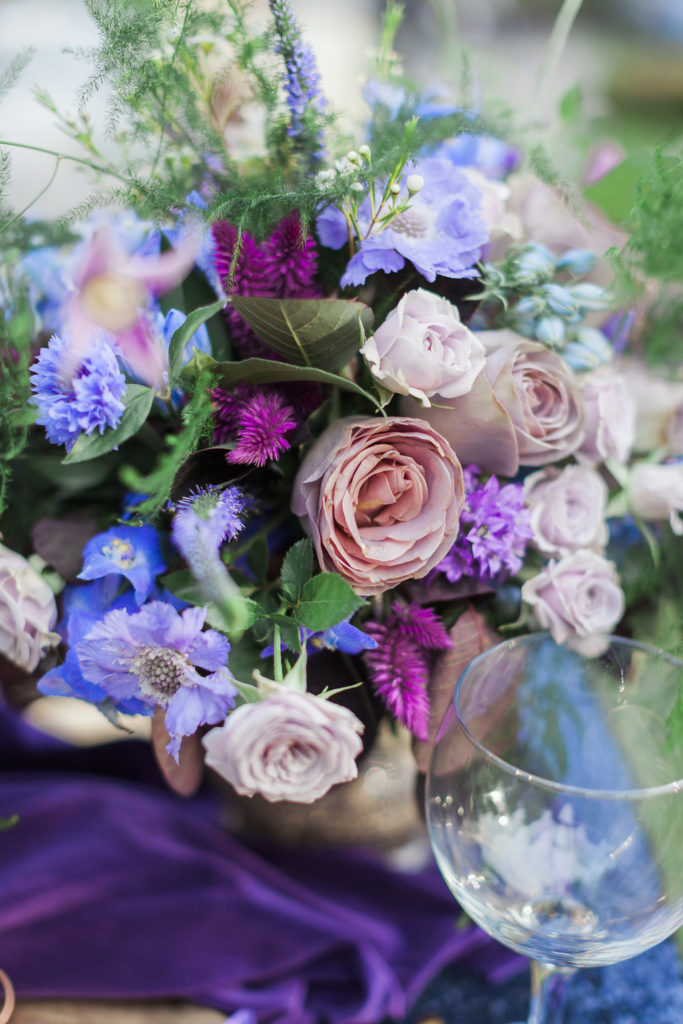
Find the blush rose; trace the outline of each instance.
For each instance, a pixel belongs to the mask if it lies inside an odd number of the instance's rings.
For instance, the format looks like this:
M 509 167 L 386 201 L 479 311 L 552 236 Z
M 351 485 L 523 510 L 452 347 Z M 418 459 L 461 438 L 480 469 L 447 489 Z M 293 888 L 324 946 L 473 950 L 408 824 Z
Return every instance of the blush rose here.
M 380 593 L 408 579 L 424 577 L 445 555 L 456 538 L 465 497 L 462 466 L 448 442 L 422 420 L 394 417 L 379 420 L 367 417 L 350 417 L 329 426 L 303 460 L 293 486 L 292 507 L 313 541 L 321 569 L 340 573 L 362 596 Z
M 423 406 L 430 406 L 430 397 L 437 393 L 450 398 L 467 393 L 484 365 L 484 348 L 478 337 L 461 322 L 458 308 L 448 301 L 423 288 L 406 293 L 380 326 L 360 350 L 376 380 L 390 392 L 413 395 Z
M 319 697 L 280 686 L 266 699 L 256 703 L 244 704 L 229 714 L 223 726 L 212 729 L 203 737 L 207 765 L 230 783 L 239 794 L 250 797 L 257 794 L 270 802 L 287 801 L 299 803 L 311 803 L 319 799 L 334 785 L 353 780 L 357 775 L 356 757 L 361 753 L 363 724 L 349 709 Z
M 526 478 L 524 485 L 525 500 L 530 509 L 530 518 L 534 544 L 540 550 L 550 555 L 564 555 L 580 548 L 601 549 L 607 543 L 608 533 L 604 519 L 608 490 L 603 478 L 594 470 L 586 466 L 570 465 L 561 470 L 554 467 L 549 467 Z
M 683 536 L 683 463 L 656 464 L 638 461 L 630 470 L 627 482 L 627 494 L 630 507 L 634 514 L 646 520 L 657 521 L 669 520 L 672 531 L 679 536 Z
M 57 618 L 57 610 L 53 592 L 45 581 L 25 558 L 0 543 L 0 654 L 24 671 L 33 672 L 46 650 L 59 644 L 61 638 L 53 631 Z
M 576 454 L 577 460 L 595 466 L 609 457 L 621 463 L 627 462 L 635 437 L 636 406 L 629 392 L 624 377 L 609 367 L 605 367 L 582 376 L 581 389 L 585 415 L 585 437 Z

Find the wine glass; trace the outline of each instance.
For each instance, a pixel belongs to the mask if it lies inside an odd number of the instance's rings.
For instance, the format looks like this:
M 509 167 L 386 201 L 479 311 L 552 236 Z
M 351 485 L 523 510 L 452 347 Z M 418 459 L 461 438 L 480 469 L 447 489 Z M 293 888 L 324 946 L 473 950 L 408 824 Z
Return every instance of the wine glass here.
M 475 658 L 463 672 L 437 736 L 427 780 L 427 816 L 434 855 L 449 887 L 469 916 L 498 941 L 531 958 L 532 990 L 529 1024 L 560 1024 L 569 980 L 578 967 L 610 964 L 637 955 L 671 935 L 683 922 L 683 740 L 672 735 L 671 716 L 683 679 L 683 663 L 663 652 L 623 638 L 607 638 L 600 653 L 589 656 L 556 644 L 548 634 L 536 633 L 501 643 Z

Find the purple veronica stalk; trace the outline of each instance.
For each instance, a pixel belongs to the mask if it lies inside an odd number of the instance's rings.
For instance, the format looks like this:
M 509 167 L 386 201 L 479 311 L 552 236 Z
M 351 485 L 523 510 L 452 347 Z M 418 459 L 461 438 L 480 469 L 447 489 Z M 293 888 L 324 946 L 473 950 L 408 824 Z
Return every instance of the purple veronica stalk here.
M 411 603 L 407 607 L 395 602 L 391 614 L 385 623 L 370 622 L 366 624 L 367 632 L 377 641 L 377 647 L 365 653 L 364 657 L 373 687 L 399 721 L 409 728 L 418 739 L 426 741 L 428 737 L 429 703 L 427 688 L 431 652 L 448 648 L 452 643 L 434 610 Z
M 320 161 L 324 155 L 320 117 L 325 111 L 326 101 L 320 87 L 320 78 L 314 53 L 310 45 L 303 42 L 299 25 L 288 0 L 269 0 L 279 39 L 274 49 L 282 56 L 285 64 L 285 87 L 290 115 L 288 130 L 289 137 L 299 142 L 297 148 L 307 151 L 312 163 Z
M 465 472 L 466 500 L 461 517 L 461 529 L 454 545 L 435 570 L 445 574 L 450 582 L 456 582 L 465 575 L 476 580 L 501 582 L 521 569 L 527 542 L 533 535 L 530 523 L 530 514 L 525 505 L 522 484 L 507 484 L 502 487 L 494 474 L 482 485 L 477 482 L 478 467 L 470 465 Z
M 227 639 L 214 630 L 202 630 L 207 612 L 206 608 L 192 607 L 179 612 L 164 602 L 154 600 L 133 615 L 121 608 L 108 612 L 75 647 L 83 677 L 100 688 L 117 702 L 137 698 L 151 708 L 165 708 L 165 724 L 171 739 L 166 749 L 177 761 L 182 737 L 193 734 L 200 725 L 219 723 L 233 706 L 237 691 L 226 663 L 230 647 Z
M 340 281 L 342 287 L 362 285 L 370 275 L 380 271 L 388 273 L 402 270 L 408 260 L 427 281 L 432 282 L 439 276 L 454 278 L 470 278 L 478 276 L 475 265 L 480 256 L 481 246 L 488 241 L 488 229 L 481 212 L 482 194 L 462 171 L 447 160 L 429 158 L 421 161 L 414 169 L 424 180 L 423 188 L 410 200 L 410 207 L 383 226 L 380 219 L 373 227 L 370 201 L 368 197 L 360 206 L 358 218 L 362 238 Z M 317 232 L 323 245 L 339 250 L 348 239 L 346 219 L 336 207 L 328 206 L 317 218 Z M 408 196 L 405 187 L 397 201 L 404 202 Z
M 166 565 L 163 559 L 157 532 L 152 526 L 131 527 L 118 525 L 90 539 L 83 549 L 83 567 L 78 578 L 85 580 L 95 580 L 111 574 L 123 575 L 134 588 L 136 601 L 139 605 L 146 601 L 154 586 L 156 576 L 165 571 Z
M 118 424 L 124 411 L 123 397 L 126 391 L 126 380 L 119 367 L 114 349 L 106 339 L 100 336 L 93 344 L 85 358 L 72 376 L 64 375 L 64 357 L 69 344 L 55 334 L 47 346 L 41 350 L 31 369 L 33 395 L 32 402 L 38 409 L 37 423 L 45 426 L 47 439 L 53 444 L 64 444 L 69 452 L 81 433 L 91 434 L 97 429 L 101 435 L 107 427 L 115 428 Z
M 197 578 L 203 580 L 214 575 L 217 567 L 224 570 L 219 554 L 220 547 L 226 539 L 233 540 L 243 527 L 242 517 L 245 509 L 246 501 L 242 491 L 234 486 L 221 491 L 210 487 L 196 490 L 182 499 L 177 505 L 171 528 L 172 539 Z

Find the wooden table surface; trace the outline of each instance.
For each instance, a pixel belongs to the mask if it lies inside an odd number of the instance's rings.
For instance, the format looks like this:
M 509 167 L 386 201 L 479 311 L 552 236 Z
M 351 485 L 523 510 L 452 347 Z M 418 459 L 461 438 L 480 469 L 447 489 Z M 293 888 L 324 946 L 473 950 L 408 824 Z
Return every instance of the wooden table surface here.
M 125 1001 L 107 1002 L 84 1000 L 18 1000 L 10 1024 L 223 1024 L 227 1014 L 183 1002 L 166 1002 L 152 1001 L 148 1003 Z

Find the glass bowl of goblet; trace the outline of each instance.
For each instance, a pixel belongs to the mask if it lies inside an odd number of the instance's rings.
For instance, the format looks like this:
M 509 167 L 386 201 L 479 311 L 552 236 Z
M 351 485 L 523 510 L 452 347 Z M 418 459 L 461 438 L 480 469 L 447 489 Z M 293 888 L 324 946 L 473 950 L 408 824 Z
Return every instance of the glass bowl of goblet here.
M 447 884 L 467 914 L 490 935 L 532 960 L 531 1024 L 560 1024 L 569 980 L 577 968 L 611 964 L 639 954 L 673 934 L 683 922 L 683 737 L 676 732 L 676 711 L 682 707 L 683 663 L 664 652 L 624 638 L 606 638 L 589 655 L 555 643 L 548 634 L 536 633 L 503 642 L 475 658 L 462 673 L 436 739 L 427 780 L 427 817 L 433 852 Z

